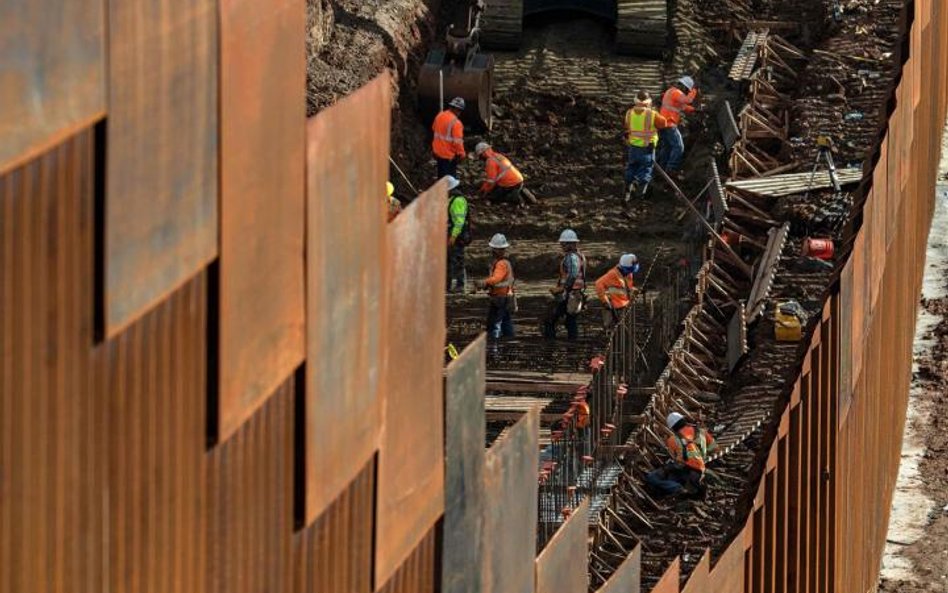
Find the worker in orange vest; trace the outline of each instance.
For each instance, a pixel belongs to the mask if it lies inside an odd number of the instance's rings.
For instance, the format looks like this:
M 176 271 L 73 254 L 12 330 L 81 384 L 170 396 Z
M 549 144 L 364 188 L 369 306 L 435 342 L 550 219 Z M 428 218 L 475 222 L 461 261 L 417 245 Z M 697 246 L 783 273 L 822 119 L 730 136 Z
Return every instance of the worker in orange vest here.
M 515 278 L 512 266 L 507 256 L 507 249 L 511 246 L 503 234 L 498 233 L 493 236 L 489 242 L 493 257 L 488 278 L 477 283 L 477 288 L 488 291 L 490 301 L 487 318 L 487 328 L 488 336 L 494 340 L 504 337 L 513 337 L 515 332 L 511 314 L 515 312 L 516 304 L 514 288 Z
M 627 165 L 625 175 L 626 190 L 624 196 L 624 201 L 628 202 L 634 194 L 644 197 L 652 177 L 656 145 L 659 140 L 659 131 L 668 125 L 664 117 L 653 109 L 650 95 L 644 91 L 638 91 L 633 107 L 628 110 L 625 116 L 623 136 L 627 145 Z
M 506 156 L 496 151 L 486 142 L 479 142 L 475 148 L 476 155 L 485 161 L 485 179 L 479 190 L 481 196 L 485 197 L 493 203 L 510 203 L 518 205 L 522 203 L 522 192 L 524 188 L 524 178 L 520 171 L 516 168 Z
M 692 104 L 699 93 L 691 76 L 682 76 L 673 86 L 666 90 L 662 97 L 661 114 L 670 125 L 659 132 L 659 147 L 656 159 L 660 167 L 669 173 L 676 173 L 680 171 L 682 164 L 684 152 L 684 143 L 679 127 L 681 123 L 683 113 L 693 113 L 695 110 Z
M 391 182 L 386 182 L 387 203 L 388 209 L 388 214 L 387 219 L 389 223 L 394 220 L 401 211 L 402 207 L 401 202 L 394 196 L 395 188 Z
M 613 267 L 595 282 L 595 288 L 599 299 L 603 305 L 603 325 L 607 330 L 618 322 L 621 312 L 631 304 L 634 288 L 633 275 L 639 271 L 639 265 L 636 255 L 630 253 L 622 255 L 617 266 Z
M 466 157 L 464 145 L 464 127 L 460 117 L 465 108 L 465 100 L 460 97 L 455 97 L 448 103 L 448 108 L 437 115 L 432 125 L 433 136 L 432 149 L 437 165 L 437 179 L 447 176 L 458 178 L 457 168 L 460 161 Z
M 666 446 L 671 459 L 669 463 L 662 467 L 647 473 L 646 482 L 654 493 L 661 495 L 673 495 L 682 492 L 703 498 L 705 491 L 704 478 L 706 471 L 706 461 L 709 453 L 715 449 L 716 443 L 711 433 L 688 420 L 681 413 L 673 412 L 666 417 L 666 425 L 673 434 L 666 440 Z

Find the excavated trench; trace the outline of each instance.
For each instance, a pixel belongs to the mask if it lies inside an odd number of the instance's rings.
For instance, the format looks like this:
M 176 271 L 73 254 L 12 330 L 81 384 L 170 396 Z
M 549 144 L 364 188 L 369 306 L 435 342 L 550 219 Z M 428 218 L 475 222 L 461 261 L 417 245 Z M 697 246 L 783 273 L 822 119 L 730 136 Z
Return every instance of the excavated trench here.
M 625 209 L 620 200 L 624 150 L 616 137 L 625 110 L 639 87 L 656 94 L 681 73 L 693 74 L 701 88 L 703 110 L 686 123 L 686 178 L 681 188 L 692 197 L 706 184 L 709 159 L 717 160 L 723 178 L 728 176 L 727 159 L 715 115 L 725 100 L 740 106 L 747 88 L 728 79 L 728 71 L 750 21 L 769 20 L 782 36 L 807 54 L 807 61 L 797 64 L 799 84 L 787 90 L 789 121 L 788 141 L 768 148 L 790 172 L 810 171 L 817 134 L 830 134 L 835 138 L 837 165 L 860 164 L 875 140 L 892 80 L 897 22 L 904 0 L 848 0 L 841 24 L 830 21 L 830 0 L 787 3 L 774 0 L 678 0 L 672 3 L 675 48 L 664 61 L 615 56 L 608 23 L 562 13 L 528 21 L 520 51 L 496 54 L 495 124 L 487 139 L 518 164 L 541 203 L 520 209 L 472 201 L 475 243 L 468 250 L 468 278 L 485 276 L 488 263 L 486 240 L 497 231 L 510 238 L 521 298 L 517 338 L 489 352 L 488 370 L 546 373 L 588 373 L 588 360 L 603 351 L 605 340 L 595 307 L 581 318 L 581 340 L 575 345 L 541 339 L 537 328 L 549 302 L 545 292 L 555 279 L 559 250 L 555 240 L 562 228 L 573 227 L 580 235 L 591 279 L 606 271 L 622 252 L 634 251 L 651 270 L 645 293 L 663 301 L 664 317 L 657 321 L 642 311 L 642 328 L 671 321 L 671 330 L 693 303 L 694 272 L 701 261 L 705 233 L 660 181 L 647 199 Z M 682 556 L 684 580 L 707 546 L 717 555 L 744 525 L 778 417 L 803 354 L 800 345 L 774 342 L 771 312 L 748 329 L 749 354 L 725 380 L 713 402 L 692 412 L 731 440 L 728 453 L 711 466 L 720 477 L 704 499 L 641 504 L 648 523 L 625 516 L 643 550 L 643 587 L 650 588 L 677 554 Z M 311 114 L 388 67 L 395 71 L 399 90 L 394 120 L 392 154 L 418 188 L 433 182 L 427 126 L 415 114 L 414 82 L 421 59 L 454 3 L 416 0 L 381 1 L 311 0 L 310 109 Z M 797 300 L 809 313 L 817 313 L 835 270 L 814 268 L 800 253 L 802 238 L 810 234 L 844 240 L 852 204 L 851 194 L 821 191 L 772 200 L 764 206 L 771 219 L 792 224 L 777 269 L 771 297 Z M 483 296 L 448 295 L 449 340 L 460 348 L 482 331 L 486 304 Z M 654 384 L 672 340 L 656 339 L 648 343 L 648 367 L 641 368 L 638 385 Z M 650 440 L 640 454 L 625 459 L 626 472 L 637 479 L 663 455 L 660 444 Z M 461 165 L 462 189 L 472 195 L 482 172 L 473 160 Z M 568 406 L 569 396 L 531 393 L 530 397 L 550 397 L 552 414 Z M 488 443 L 511 423 L 502 419 L 488 424 Z M 637 415 L 647 407 L 648 396 L 632 397 L 631 408 Z M 594 590 L 610 570 L 600 564 L 589 585 Z M 758 420 L 753 431 L 743 429 L 748 416 Z M 393 179 L 404 196 L 410 192 L 393 172 Z M 601 549 L 602 557 L 622 550 Z M 480 138 L 468 136 L 470 146 Z

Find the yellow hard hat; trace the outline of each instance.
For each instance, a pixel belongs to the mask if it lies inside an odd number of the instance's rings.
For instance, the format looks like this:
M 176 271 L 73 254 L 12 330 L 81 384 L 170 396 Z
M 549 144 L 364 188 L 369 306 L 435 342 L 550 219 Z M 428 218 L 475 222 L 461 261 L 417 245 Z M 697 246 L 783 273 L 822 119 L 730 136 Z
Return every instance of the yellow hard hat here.
M 387 197 L 392 197 L 395 191 L 395 189 L 394 185 L 390 182 L 386 182 L 386 187 Z

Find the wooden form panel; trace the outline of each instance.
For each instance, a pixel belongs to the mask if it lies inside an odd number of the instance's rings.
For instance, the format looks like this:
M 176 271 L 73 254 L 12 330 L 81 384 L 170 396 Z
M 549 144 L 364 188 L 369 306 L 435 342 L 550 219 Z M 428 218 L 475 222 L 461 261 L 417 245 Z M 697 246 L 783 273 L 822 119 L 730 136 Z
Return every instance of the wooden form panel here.
M 216 3 L 211 0 L 114 0 L 109 2 L 109 84 L 108 97 L 105 268 L 105 331 L 111 338 L 194 276 L 218 254 L 218 226 L 217 195 L 218 185 L 217 48 Z
M 303 287 L 305 159 L 305 47 L 302 32 L 305 28 L 305 6 L 289 0 L 223 0 L 220 4 L 220 207 L 219 412 L 218 436 L 225 441 L 291 374 L 304 358 L 304 294 Z
M 386 582 L 441 516 L 444 508 L 444 405 L 442 376 L 445 336 L 445 304 L 443 291 L 432 289 L 444 285 L 446 274 L 446 254 L 444 232 L 447 222 L 446 183 L 441 181 L 416 199 L 388 227 L 385 269 L 389 275 L 388 293 L 398 296 L 391 301 L 388 331 L 384 351 L 387 358 L 385 367 L 384 428 L 379 457 L 378 514 L 376 560 L 376 585 Z
M 589 501 L 587 497 L 559 528 L 536 559 L 536 593 L 585 593 L 588 589 L 588 567 Z
M 104 521 L 102 494 L 108 473 L 103 440 L 106 406 L 94 390 L 87 352 L 92 344 L 93 278 L 91 253 L 93 248 L 94 133 L 87 129 L 40 157 L 0 176 L 0 476 L 0 591 L 23 593 L 97 593 L 104 590 Z
M 485 491 L 484 474 L 486 431 L 484 400 L 486 373 L 485 338 L 483 334 L 465 349 L 458 358 L 448 365 L 446 375 L 445 402 L 445 507 L 443 526 L 442 562 L 448 569 L 442 571 L 441 590 L 445 593 L 481 593 L 483 586 Z
M 293 480 L 293 423 L 295 386 L 292 376 L 229 441 L 215 448 L 208 459 L 207 489 L 211 493 L 208 508 L 208 562 L 205 591 L 216 593 L 256 593 L 262 591 L 288 593 L 292 582 Z
M 382 422 L 381 398 L 387 326 L 386 305 L 390 293 L 385 282 L 385 239 L 384 186 L 387 175 L 390 85 L 385 74 L 307 122 L 307 177 L 307 360 L 316 362 L 306 366 L 306 522 L 313 522 L 346 487 L 377 451 Z
M 533 593 L 535 584 L 534 561 L 536 546 L 537 500 L 538 490 L 538 456 L 539 418 L 537 409 L 527 413 L 501 438 L 496 441 L 486 454 L 485 477 L 486 492 L 485 545 L 486 564 L 484 593 Z M 585 565 L 584 557 L 580 562 Z
M 0 4 L 0 22 L 2 26 L 0 37 L 0 122 L 0 174 L 38 156 L 103 116 L 106 108 L 105 79 L 104 0 L 8 0 Z

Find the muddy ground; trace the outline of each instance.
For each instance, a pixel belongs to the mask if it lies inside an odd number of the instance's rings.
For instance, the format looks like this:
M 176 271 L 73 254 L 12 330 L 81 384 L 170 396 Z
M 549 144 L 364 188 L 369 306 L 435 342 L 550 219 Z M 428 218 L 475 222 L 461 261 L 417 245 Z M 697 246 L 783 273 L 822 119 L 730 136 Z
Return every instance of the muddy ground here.
M 917 335 L 915 364 L 910 405 L 910 419 L 906 427 L 906 441 L 917 443 L 921 453 L 912 459 L 903 447 L 903 463 L 917 463 L 917 472 L 906 481 L 901 471 L 887 542 L 888 546 L 879 591 L 887 593 L 948 593 L 948 424 L 943 413 L 948 406 L 948 277 L 948 154 L 948 126 L 942 147 L 943 160 L 939 173 L 942 182 L 938 190 L 936 214 L 929 240 L 928 258 L 919 323 L 927 323 L 927 328 Z M 920 512 L 913 513 L 904 506 L 920 508 Z M 909 494 L 900 498 L 899 493 L 906 487 Z M 897 520 L 907 515 L 910 519 L 897 524 Z

